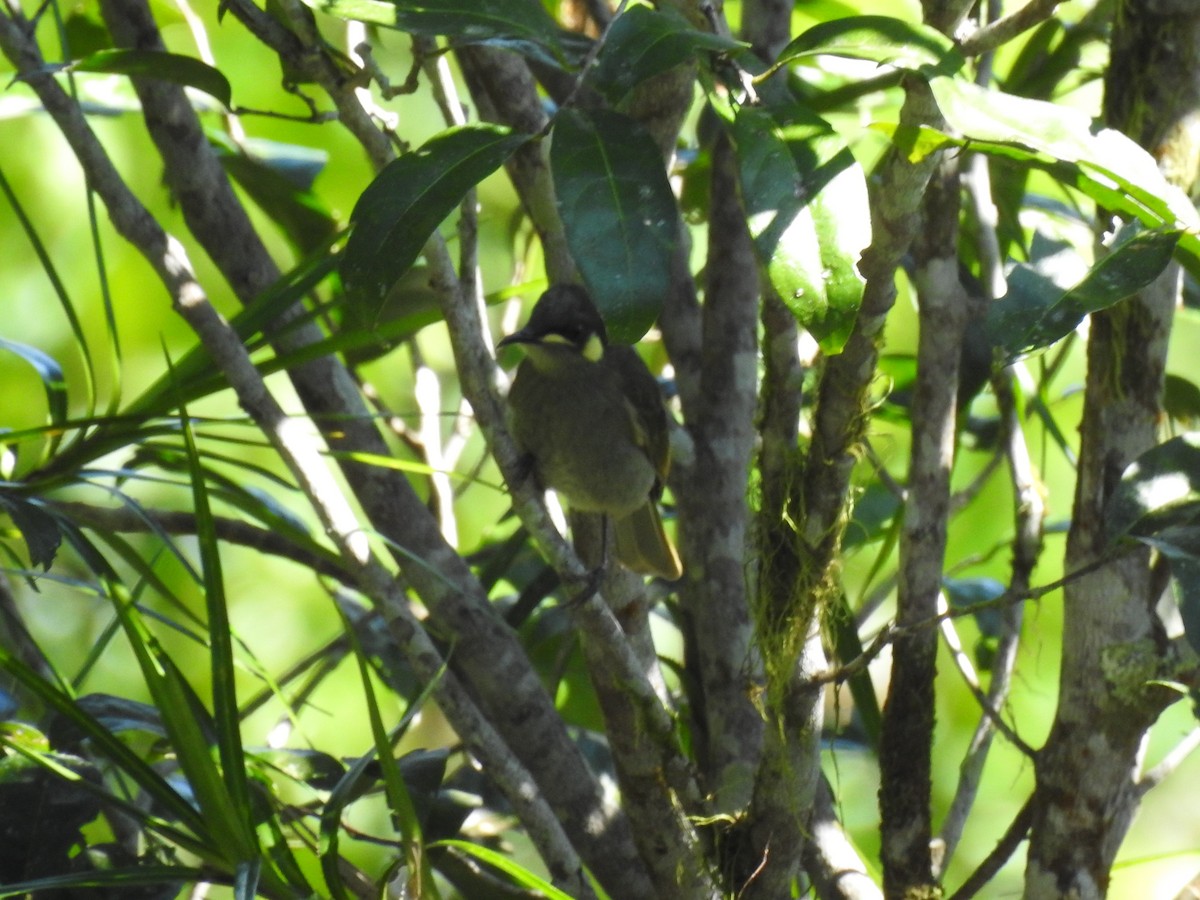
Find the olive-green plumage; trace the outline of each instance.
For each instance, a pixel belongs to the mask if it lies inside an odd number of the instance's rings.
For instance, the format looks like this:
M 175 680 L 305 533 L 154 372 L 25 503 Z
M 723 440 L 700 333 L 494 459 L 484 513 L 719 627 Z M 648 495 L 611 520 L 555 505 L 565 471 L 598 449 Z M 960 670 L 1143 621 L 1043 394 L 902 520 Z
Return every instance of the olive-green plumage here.
M 509 402 L 514 437 L 522 450 L 530 456 L 540 485 L 557 490 L 575 510 L 607 514 L 614 520 L 617 559 L 633 571 L 675 579 L 683 572 L 676 552 L 664 532 L 656 503 L 668 470 L 670 453 L 667 416 L 655 379 L 632 347 L 608 344 L 604 324 L 586 292 L 576 285 L 553 286 L 540 297 L 525 327 L 501 341 L 501 346 L 520 343 L 526 354 L 510 389 Z

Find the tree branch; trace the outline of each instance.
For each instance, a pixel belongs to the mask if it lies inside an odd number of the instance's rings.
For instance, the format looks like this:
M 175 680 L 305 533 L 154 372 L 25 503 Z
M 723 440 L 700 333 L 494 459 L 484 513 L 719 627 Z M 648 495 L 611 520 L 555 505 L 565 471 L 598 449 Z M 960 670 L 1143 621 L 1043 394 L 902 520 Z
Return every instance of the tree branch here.
M 1031 0 L 1024 7 L 977 30 L 959 42 L 959 50 L 965 57 L 973 57 L 992 52 L 1018 35 L 1050 18 L 1062 0 Z

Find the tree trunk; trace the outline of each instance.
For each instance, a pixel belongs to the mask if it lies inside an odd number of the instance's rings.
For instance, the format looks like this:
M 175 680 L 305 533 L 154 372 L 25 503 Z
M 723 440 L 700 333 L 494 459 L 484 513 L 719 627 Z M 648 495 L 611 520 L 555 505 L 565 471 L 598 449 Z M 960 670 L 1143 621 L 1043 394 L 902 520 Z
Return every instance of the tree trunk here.
M 1107 890 L 1112 862 L 1138 806 L 1137 776 L 1145 737 L 1156 716 L 1176 697 L 1150 681 L 1165 676 L 1172 657 L 1154 606 L 1162 589 L 1146 551 L 1121 557 L 1065 588 L 1065 624 L 1059 705 L 1052 731 L 1037 761 L 1037 787 L 1026 878 L 1027 897 L 1103 897 Z M 1126 465 L 1156 443 L 1167 346 L 1180 283 L 1178 267 L 1172 265 L 1149 289 L 1092 318 L 1088 347 L 1088 371 L 1077 489 L 1067 552 L 1067 571 L 1076 571 L 1111 554 L 1104 527 L 1106 505 Z M 1195 147 L 1187 126 L 1197 111 L 1200 13 L 1193 3 L 1124 0 L 1118 8 L 1106 85 L 1105 112 L 1109 125 L 1123 129 L 1154 154 L 1170 180 L 1185 186 L 1194 179 Z

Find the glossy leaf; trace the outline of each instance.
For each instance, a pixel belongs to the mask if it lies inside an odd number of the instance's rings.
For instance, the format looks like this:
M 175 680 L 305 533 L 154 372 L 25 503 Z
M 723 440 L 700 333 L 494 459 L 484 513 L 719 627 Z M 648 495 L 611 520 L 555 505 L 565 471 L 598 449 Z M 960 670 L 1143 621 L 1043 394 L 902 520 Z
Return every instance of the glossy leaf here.
M 67 68 L 72 71 L 102 73 L 111 73 L 154 78 L 197 89 L 215 98 L 227 108 L 232 104 L 232 89 L 228 80 L 219 70 L 194 57 L 159 51 L 120 49 L 100 51 L 70 64 Z
M 633 6 L 614 21 L 595 66 L 589 74 L 589 82 L 606 96 L 611 103 L 617 103 L 635 87 L 652 77 L 695 58 L 701 51 L 717 52 L 735 50 L 749 45 L 709 32 L 696 30 L 679 14 L 668 8 L 658 11 L 645 6 Z
M 648 134 L 632 120 L 614 112 L 566 109 L 558 114 L 553 132 L 550 160 L 558 204 L 569 246 L 580 271 L 610 331 L 611 339 L 630 344 L 640 338 L 657 318 L 668 289 L 671 258 L 677 241 L 678 213 L 659 150 Z
M 304 0 L 313 9 L 341 18 L 357 20 L 394 28 L 410 33 L 428 36 L 445 36 L 455 43 L 486 44 L 503 47 L 555 65 L 561 64 L 578 49 L 579 42 L 559 27 L 540 3 L 531 3 L 524 0 L 403 0 Z
M 965 140 L 942 137 L 949 143 L 1008 158 L 1045 169 L 1065 184 L 1075 187 L 1111 213 L 1123 215 L 1152 228 L 1183 228 L 1178 247 L 1181 261 L 1195 275 L 1200 275 L 1200 216 L 1185 194 L 1165 179 L 1153 157 L 1130 138 L 1114 130 L 1094 127 L 1090 118 L 1082 112 L 1047 102 L 1018 97 L 994 90 L 986 90 L 961 79 L 935 78 L 929 84 L 948 124 Z
M 1185 636 L 1194 651 L 1200 654 L 1200 560 L 1189 557 L 1175 557 L 1170 559 L 1171 572 L 1176 584 L 1178 605 Z
M 341 261 L 341 274 L 346 289 L 369 311 L 380 309 L 389 289 L 411 266 L 438 225 L 455 209 L 469 189 L 498 168 L 528 137 L 498 126 L 478 125 L 453 128 L 439 134 L 416 150 L 404 154 L 385 167 L 361 195 L 351 215 L 354 227 Z
M 1111 541 L 1130 538 L 1155 547 L 1167 555 L 1200 558 L 1200 432 L 1190 432 L 1170 439 L 1146 451 L 1127 467 L 1105 511 L 1107 533 Z
M 1182 232 L 1175 230 L 1148 231 L 1128 227 L 1118 235 L 1116 246 L 1099 261 L 1078 284 L 1064 292 L 1047 279 L 1025 266 L 1017 266 L 1009 276 L 1009 290 L 1005 297 L 989 306 L 986 323 L 989 339 L 1007 364 L 1023 354 L 1055 343 L 1074 330 L 1087 315 L 1113 305 L 1143 288 L 1160 275 L 1169 263 Z
M 827 353 L 839 352 L 852 328 L 862 299 L 864 283 L 857 269 L 858 258 L 869 242 L 866 184 L 861 170 L 841 140 L 823 120 L 797 109 L 770 113 L 760 109 L 744 107 L 735 112 L 731 130 L 739 162 L 742 190 L 756 251 L 775 291 Z
M 787 45 L 779 56 L 777 66 L 815 55 L 830 55 L 869 60 L 908 70 L 931 69 L 946 73 L 955 71 L 963 65 L 963 59 L 950 39 L 932 27 L 891 17 L 873 16 L 847 16 L 813 26 Z

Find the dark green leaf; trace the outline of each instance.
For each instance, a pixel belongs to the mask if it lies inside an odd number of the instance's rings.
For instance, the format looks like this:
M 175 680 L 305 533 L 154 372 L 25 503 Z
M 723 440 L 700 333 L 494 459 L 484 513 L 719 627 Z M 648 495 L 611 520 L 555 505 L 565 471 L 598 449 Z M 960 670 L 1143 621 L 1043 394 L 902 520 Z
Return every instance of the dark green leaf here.
M 555 121 L 550 157 L 555 189 L 569 247 L 614 340 L 629 344 L 640 338 L 657 318 L 669 286 L 670 263 L 677 240 L 678 212 L 658 147 L 635 121 L 612 111 L 563 109 Z
M 1127 537 L 1154 546 L 1167 555 L 1200 558 L 1200 433 L 1193 432 L 1175 437 L 1146 451 L 1127 467 L 1105 511 L 1107 534 L 1112 542 Z
M 757 253 L 776 292 L 828 354 L 840 351 L 853 326 L 865 287 L 856 267 L 860 254 L 870 241 L 866 187 L 862 171 L 843 142 L 823 120 L 799 108 L 770 111 L 743 106 L 735 114 L 731 131 L 738 157 L 743 196 Z
M 337 227 L 332 215 L 311 188 L 314 179 L 324 166 L 327 155 L 323 152 L 271 142 L 257 141 L 249 149 L 245 144 L 237 146 L 219 136 L 210 134 L 224 169 L 269 217 L 278 224 L 302 255 L 313 253 L 331 238 Z
M 162 737 L 167 736 L 160 713 L 155 707 L 149 704 L 107 694 L 93 693 L 78 698 L 78 706 L 111 732 L 117 733 L 131 731 L 138 731 Z
M 369 310 L 378 311 L 389 289 L 414 262 L 432 233 L 460 202 L 468 190 L 499 167 L 528 137 L 498 126 L 476 125 L 453 128 L 436 136 L 416 150 L 406 153 L 387 165 L 361 195 L 351 216 L 355 224 L 340 264 L 344 285 Z
M 712 33 L 696 30 L 679 14 L 667 8 L 658 12 L 646 6 L 633 6 L 614 21 L 595 66 L 589 74 L 589 81 L 615 105 L 632 89 L 653 76 L 693 59 L 702 51 L 727 51 L 737 49 L 748 45 Z
M 90 15 L 83 6 L 79 6 L 66 16 L 64 24 L 64 31 L 69 53 L 72 58 L 82 58 L 103 50 L 112 48 L 113 42 L 110 33 L 99 15 Z
M 540 3 L 521 0 L 396 0 L 304 0 L 312 8 L 340 18 L 359 20 L 426 36 L 446 36 L 456 43 L 485 44 L 504 47 L 545 62 L 560 66 L 577 43 L 557 25 Z
M 1200 654 L 1200 559 L 1188 557 L 1175 557 L 1170 560 L 1171 573 L 1176 583 L 1179 609 L 1185 636 L 1194 651 Z
M 943 587 L 951 607 L 957 609 L 969 609 L 979 606 L 983 607 L 975 611 L 974 616 L 980 630 L 984 635 L 993 636 L 998 634 L 1002 626 L 1002 612 L 994 606 L 988 605 L 1003 595 L 1006 589 L 1004 585 L 995 579 L 984 577 L 962 579 L 948 578 L 943 579 Z
M 989 306 L 986 323 L 989 338 L 1007 364 L 1023 354 L 1055 343 L 1075 329 L 1086 315 L 1114 305 L 1149 284 L 1163 271 L 1170 261 L 1181 234 L 1178 229 L 1149 231 L 1131 227 L 1118 234 L 1114 248 L 1099 261 L 1078 284 L 1064 292 L 1046 279 L 1026 267 L 1017 266 L 1009 279 L 1009 290 L 1005 297 Z
M 48 571 L 52 564 L 62 541 L 62 533 L 55 518 L 36 503 L 28 499 L 13 495 L 0 495 L 0 512 L 6 512 L 26 543 L 32 565 L 42 567 L 44 571 Z
M 885 16 L 850 16 L 814 25 L 790 43 L 780 54 L 777 65 L 792 62 L 812 55 L 831 55 L 870 60 L 908 70 L 930 69 L 945 73 L 957 71 L 964 62 L 951 40 L 932 27 Z
M 70 64 L 68 68 L 73 71 L 111 73 L 154 78 L 194 88 L 212 96 L 228 108 L 231 104 L 232 94 L 230 83 L 220 71 L 194 57 L 158 51 L 117 49 L 100 51 Z
M 1200 387 L 1191 380 L 1168 372 L 1165 378 L 1163 404 L 1164 410 L 1171 419 L 1190 423 L 1200 419 Z

